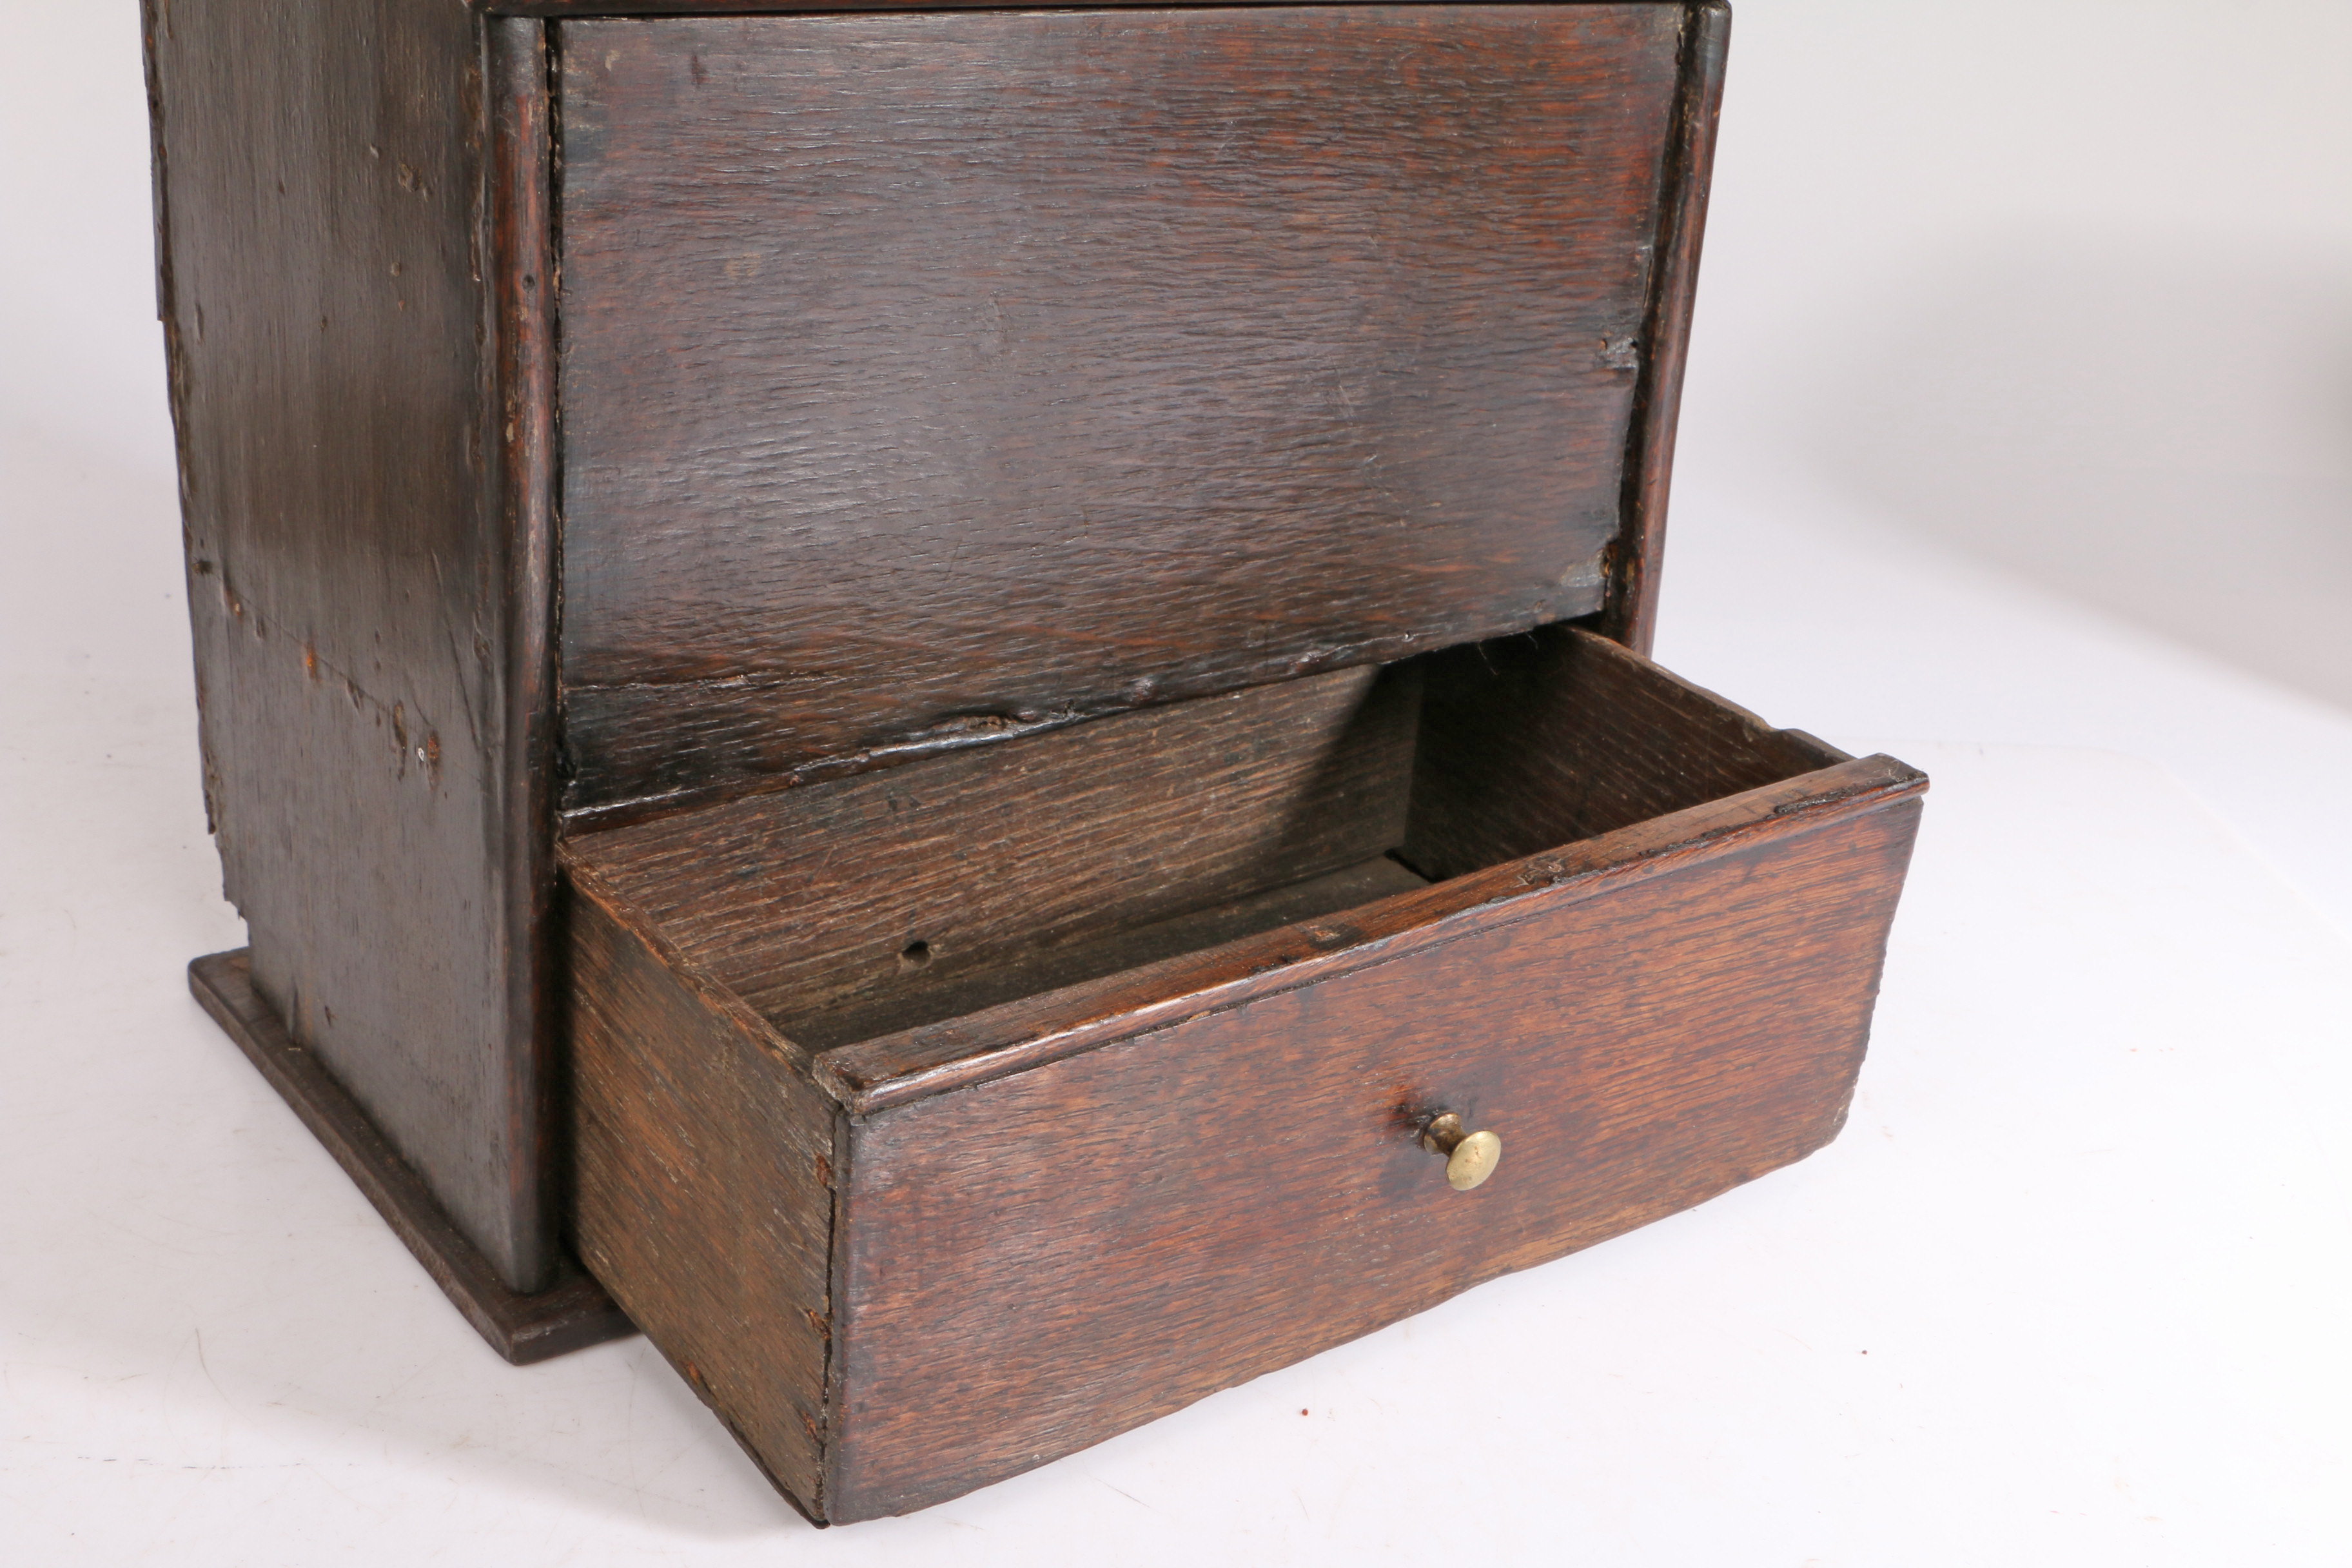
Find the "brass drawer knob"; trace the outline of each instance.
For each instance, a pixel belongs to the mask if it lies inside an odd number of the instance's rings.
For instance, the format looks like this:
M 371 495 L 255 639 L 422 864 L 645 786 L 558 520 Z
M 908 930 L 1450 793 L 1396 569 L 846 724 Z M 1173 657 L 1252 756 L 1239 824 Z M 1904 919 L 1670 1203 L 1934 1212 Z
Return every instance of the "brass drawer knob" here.
M 1492 1175 L 1499 1163 L 1502 1148 L 1500 1138 L 1491 1131 L 1466 1131 L 1459 1115 L 1448 1111 L 1434 1118 L 1424 1130 L 1421 1141 L 1424 1149 L 1447 1156 L 1445 1173 L 1449 1184 L 1458 1192 L 1475 1189 Z

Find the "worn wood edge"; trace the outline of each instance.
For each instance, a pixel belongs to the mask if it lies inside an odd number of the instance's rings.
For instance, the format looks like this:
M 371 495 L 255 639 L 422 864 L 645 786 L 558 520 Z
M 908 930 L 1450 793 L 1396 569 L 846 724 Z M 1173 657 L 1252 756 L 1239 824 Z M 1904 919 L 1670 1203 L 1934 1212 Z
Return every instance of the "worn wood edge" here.
M 140 0 L 142 65 L 149 119 L 151 195 L 155 257 L 156 313 L 168 331 L 172 322 L 173 279 L 163 66 L 160 55 L 163 27 L 163 0 Z M 178 409 L 174 396 L 173 413 L 176 426 Z
M 1030 721 L 948 738 L 919 739 L 819 758 L 773 774 L 722 781 L 562 810 L 565 833 L 586 836 L 671 816 L 924 761 L 982 746 L 1026 739 L 1100 718 L 1115 717 L 1160 703 L 1135 705 L 1097 705 L 1052 712 Z
M 157 317 L 163 341 L 168 412 L 173 437 L 176 510 L 180 526 L 182 582 L 191 613 L 198 601 L 196 557 L 188 513 L 193 461 L 186 413 L 188 370 L 176 304 L 177 289 L 172 237 L 168 127 L 163 50 L 168 29 L 168 0 L 140 0 L 142 65 L 147 100 Z M 200 721 L 198 736 L 202 801 L 208 837 L 217 830 L 210 755 L 205 752 L 205 734 Z M 198 710 L 201 720 L 203 686 L 201 669 L 197 671 Z M 224 889 L 233 900 L 234 889 Z
M 849 1455 L 842 1437 L 840 1413 L 847 1408 L 851 1389 L 849 1344 L 860 1327 L 850 1288 L 858 1248 L 854 1196 L 858 1173 L 859 1120 L 845 1109 L 835 1118 L 834 1146 L 834 1226 L 829 1260 L 828 1311 L 831 1331 L 828 1336 L 825 1388 L 826 1434 L 820 1462 L 820 1493 L 826 1510 L 852 1513 L 839 1506 L 842 1499 L 852 1494 L 844 1473 Z M 858 1514 L 842 1519 L 841 1523 L 862 1522 L 872 1515 Z
M 1643 339 L 1647 346 L 1638 379 L 1623 475 L 1622 530 L 1611 552 L 1607 604 L 1596 622 L 1603 634 L 1646 657 L 1654 645 L 1674 451 L 1722 96 L 1730 23 L 1727 0 L 1697 0 L 1685 16 L 1682 68 L 1655 252 L 1659 259 Z
M 1801 730 L 1777 728 L 1758 713 L 1653 661 L 1647 654 L 1587 627 L 1572 626 L 1562 628 L 1590 655 L 1623 668 L 1683 706 L 1708 719 L 1738 727 L 1749 745 L 1769 755 L 1777 752 L 1786 761 L 1801 762 L 1807 772 L 1825 769 L 1856 760 L 1849 753 Z
M 1528 920 L 1705 860 L 1826 826 L 1922 795 L 1929 784 L 1925 773 L 1883 753 L 1838 764 L 1369 904 L 1342 916 L 1298 924 L 969 1016 L 819 1053 L 812 1076 L 857 1117 L 1006 1075 L 1358 969 L 1393 961 L 1480 932 Z
M 620 932 L 637 942 L 716 1018 L 736 1030 L 753 1047 L 792 1069 L 809 1077 L 810 1058 L 739 996 L 680 952 L 643 909 L 615 889 L 579 857 L 559 846 L 557 858 L 569 897 L 592 900 Z M 817 1495 L 805 1500 L 780 1479 L 759 1450 L 687 1366 L 656 1340 L 656 1346 L 686 1384 L 713 1415 L 775 1490 L 801 1517 L 818 1528 L 829 1527 L 824 1510 L 835 1451 L 832 1414 L 838 1403 L 841 1376 L 838 1343 L 842 1279 L 845 1151 L 844 1115 L 835 1110 L 831 1194 L 833 1228 L 827 1246 L 825 1366 L 822 1374 L 824 1438 L 819 1447 Z
M 247 949 L 200 956 L 189 964 L 190 991 L 346 1173 L 474 1329 L 509 1363 L 528 1364 L 634 1333 L 636 1329 L 595 1280 L 570 1258 L 561 1257 L 553 1283 L 545 1290 L 526 1294 L 509 1289 L 483 1254 L 449 1221 L 419 1178 L 313 1054 L 294 1041 L 275 1011 L 252 984 Z
M 815 758 L 776 773 L 730 778 L 655 794 L 562 809 L 563 834 L 582 837 L 645 822 L 929 760 L 973 749 L 1012 743 L 1091 722 L 1257 691 L 1342 671 L 1399 663 L 1434 650 L 1419 646 L 1419 634 L 1379 637 L 1317 650 L 1314 659 L 1290 658 L 1281 674 L 1239 681 L 1164 679 L 1149 700 L 1099 699 L 1064 707 L 1001 728 L 941 736 L 920 736 Z M 1529 633 L 1558 622 L 1475 635 L 1468 641 Z
M 648 1340 L 678 1378 L 719 1423 L 771 1487 L 804 1521 L 817 1529 L 829 1529 L 831 1522 L 822 1512 L 824 1485 L 830 1479 L 829 1468 L 833 1446 L 828 1438 L 820 1454 L 820 1490 L 816 1500 L 804 1500 L 782 1480 L 737 1424 L 726 1407 L 714 1401 L 700 1380 L 691 1373 L 688 1365 L 650 1335 Z M 828 1335 L 828 1373 L 832 1358 L 831 1339 Z M 835 1278 L 828 1274 L 829 1302 Z M 828 1268 L 832 1268 L 835 1252 L 828 1252 Z M 825 1386 L 829 1400 L 833 1384 L 828 1381 Z
M 840 1413 L 846 1407 L 849 1387 L 845 1345 L 856 1324 L 849 1293 L 854 1215 L 852 1200 L 856 1171 L 856 1128 L 845 1109 L 835 1111 L 833 1129 L 831 1239 L 828 1255 L 827 1323 L 823 1414 L 825 1434 L 819 1458 L 817 1509 L 827 1517 L 844 1490 L 840 1483 L 845 1447 L 840 1439 Z
M 483 405 L 497 424 L 485 446 L 498 455 L 495 496 L 501 525 L 499 731 L 505 735 L 499 788 L 501 922 L 507 952 L 507 1014 L 500 1053 L 516 1158 L 505 1174 L 517 1255 L 511 1289 L 543 1289 L 562 1258 L 552 1073 L 555 1009 L 553 816 L 555 804 L 557 668 L 554 645 L 557 451 L 551 230 L 552 148 L 545 23 L 499 18 L 485 28 L 485 74 L 489 98 L 488 247 L 492 261 L 493 386 Z
M 558 847 L 557 858 L 572 896 L 591 900 L 671 973 L 713 1015 L 722 1019 L 761 1051 L 787 1067 L 814 1079 L 814 1054 L 787 1037 L 728 985 L 680 950 L 646 910 L 606 879 L 584 857 L 566 846 Z

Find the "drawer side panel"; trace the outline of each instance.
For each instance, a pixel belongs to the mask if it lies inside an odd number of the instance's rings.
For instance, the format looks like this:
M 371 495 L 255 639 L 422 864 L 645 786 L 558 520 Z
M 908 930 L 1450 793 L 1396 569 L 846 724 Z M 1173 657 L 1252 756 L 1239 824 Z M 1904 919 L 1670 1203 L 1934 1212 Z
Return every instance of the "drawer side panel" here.
M 797 1507 L 820 1519 L 832 1225 L 833 1103 L 809 1083 L 764 1025 L 722 992 L 698 984 L 672 952 L 646 935 L 631 910 L 572 868 L 567 916 L 571 1003 L 569 1066 L 575 1249 L 584 1263 Z
M 1476 1282 L 1552 1258 L 1680 1210 L 1819 1149 L 1842 1126 L 1867 1038 L 1885 941 L 1918 818 L 1916 797 L 1703 860 L 1622 889 L 1024 1072 L 878 1113 L 854 1128 L 844 1245 L 840 1387 L 828 1512 L 836 1521 L 904 1512 L 1010 1476 L 1428 1307 Z M 1477 1192 L 1455 1194 L 1414 1136 L 1422 1118 L 1449 1109 L 1504 1139 L 1501 1171 Z

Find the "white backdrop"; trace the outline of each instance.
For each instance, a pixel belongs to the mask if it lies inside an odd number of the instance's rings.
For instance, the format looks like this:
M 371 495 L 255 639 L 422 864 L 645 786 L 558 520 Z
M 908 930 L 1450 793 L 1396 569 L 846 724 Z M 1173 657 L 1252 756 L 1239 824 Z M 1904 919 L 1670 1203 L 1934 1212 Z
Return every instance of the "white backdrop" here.
M 1697 1211 L 1510 1280 L 1039 1472 L 911 1519 L 819 1534 L 799 1524 L 642 1341 L 515 1372 L 494 1360 L 184 991 L 184 960 L 241 941 L 201 824 L 168 424 L 151 278 L 145 133 L 133 6 L 0 4 L 0 1563 L 1090 1563 L 1486 1561 L 1612 1564 L 2331 1563 L 2345 1561 L 2352 1165 L 2340 1128 L 2352 1071 L 2352 5 L 1752 0 L 1739 11 L 1686 409 L 1660 657 L 1732 698 L 1854 750 L 1894 749 L 1937 779 L 1854 1117 L 1830 1151 Z

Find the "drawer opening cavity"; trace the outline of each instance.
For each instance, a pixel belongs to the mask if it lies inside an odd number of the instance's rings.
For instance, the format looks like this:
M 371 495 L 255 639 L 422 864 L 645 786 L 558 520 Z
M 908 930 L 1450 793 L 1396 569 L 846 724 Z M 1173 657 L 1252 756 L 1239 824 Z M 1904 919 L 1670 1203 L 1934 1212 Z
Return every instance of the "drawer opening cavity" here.
M 1557 626 L 1423 656 L 1137 710 L 812 785 L 773 791 L 573 838 L 567 854 L 646 916 L 685 958 L 734 993 L 796 1045 L 815 1052 L 935 1025 L 1291 929 L 1303 954 L 1345 942 L 1335 919 L 1460 877 L 1847 761 L 1811 737 L 1780 731 L 1590 632 Z

